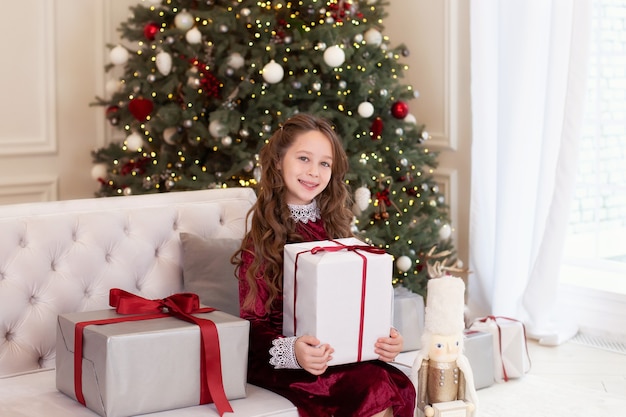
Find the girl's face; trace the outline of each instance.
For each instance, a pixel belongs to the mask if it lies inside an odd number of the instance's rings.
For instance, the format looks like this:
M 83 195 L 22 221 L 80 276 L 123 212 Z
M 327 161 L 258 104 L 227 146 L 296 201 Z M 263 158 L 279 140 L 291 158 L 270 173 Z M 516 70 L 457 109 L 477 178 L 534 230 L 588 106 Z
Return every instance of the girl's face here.
M 281 161 L 280 167 L 286 188 L 286 203 L 300 205 L 308 204 L 325 189 L 331 179 L 332 169 L 332 147 L 329 139 L 321 131 L 313 130 L 301 134 L 296 137 L 294 142 L 288 149 Z

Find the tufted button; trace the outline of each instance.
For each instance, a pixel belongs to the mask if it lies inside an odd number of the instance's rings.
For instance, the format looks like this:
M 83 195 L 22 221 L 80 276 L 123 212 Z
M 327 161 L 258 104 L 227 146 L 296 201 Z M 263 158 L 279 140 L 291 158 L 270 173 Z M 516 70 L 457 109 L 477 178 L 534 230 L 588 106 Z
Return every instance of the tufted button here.
M 225 220 L 224 219 L 221 215 L 220 217 L 219 220 L 220 225 L 224 225 L 225 224 Z
M 28 243 L 27 242 L 25 237 L 21 237 L 19 242 L 19 246 L 22 248 L 26 248 Z
M 56 271 L 56 261 L 54 260 L 52 260 L 50 264 L 50 268 L 52 271 Z
M 108 263 L 110 263 L 112 259 L 112 257 L 111 253 L 107 252 L 105 255 L 105 261 Z
M 84 296 L 84 298 L 90 298 L 92 293 L 90 289 L 89 288 L 85 288 L 83 292 Z
M 154 256 L 157 257 L 159 257 L 160 248 L 158 247 L 156 248 L 155 248 L 154 252 Z
M 31 295 L 29 299 L 29 303 L 32 305 L 38 304 L 39 300 L 37 296 L 33 294 L 34 295 Z
M 173 222 L 172 230 L 173 229 L 175 231 L 177 231 L 179 227 L 178 222 L 177 220 Z
M 14 336 L 14 335 L 12 331 L 11 330 L 7 330 L 5 334 L 5 340 L 11 342 Z

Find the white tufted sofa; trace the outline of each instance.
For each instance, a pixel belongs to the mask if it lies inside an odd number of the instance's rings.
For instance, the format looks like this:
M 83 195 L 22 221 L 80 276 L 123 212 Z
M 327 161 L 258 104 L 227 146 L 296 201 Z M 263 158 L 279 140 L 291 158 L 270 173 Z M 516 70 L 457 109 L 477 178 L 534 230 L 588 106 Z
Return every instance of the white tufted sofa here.
M 256 198 L 252 189 L 208 190 L 148 195 L 0 206 L 0 417 L 44 416 L 49 417 L 92 417 L 97 415 L 56 390 L 54 370 L 57 314 L 107 308 L 109 289 L 115 287 L 124 289 L 150 299 L 161 298 L 183 290 L 180 232 L 190 232 L 206 238 L 229 238 L 243 236 L 246 212 Z M 264 389 L 249 385 L 246 399 L 230 401 L 237 417 L 267 416 L 298 416 L 297 411 L 289 401 Z M 203 405 L 151 414 L 162 417 L 210 417 L 218 415 L 213 405 Z

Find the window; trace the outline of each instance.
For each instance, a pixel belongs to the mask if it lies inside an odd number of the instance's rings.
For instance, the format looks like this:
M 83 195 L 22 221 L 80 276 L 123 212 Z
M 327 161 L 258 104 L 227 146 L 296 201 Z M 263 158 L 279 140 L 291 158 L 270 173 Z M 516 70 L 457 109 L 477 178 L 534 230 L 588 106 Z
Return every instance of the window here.
M 562 272 L 562 282 L 597 290 L 626 295 L 626 0 L 594 0 L 593 9 L 587 95 L 583 133 L 580 144 L 576 191 L 572 204 Z

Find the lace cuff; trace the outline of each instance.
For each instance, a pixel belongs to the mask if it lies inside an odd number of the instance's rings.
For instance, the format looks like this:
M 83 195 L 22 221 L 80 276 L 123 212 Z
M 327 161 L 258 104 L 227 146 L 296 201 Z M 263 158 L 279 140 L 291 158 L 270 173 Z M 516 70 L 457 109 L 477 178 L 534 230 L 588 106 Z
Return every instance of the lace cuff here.
M 270 348 L 269 352 L 271 356 L 270 363 L 272 365 L 277 369 L 301 369 L 301 366 L 298 364 L 295 353 L 295 343 L 298 337 L 294 336 L 292 337 L 287 337 L 275 339 L 272 342 L 273 346 Z

